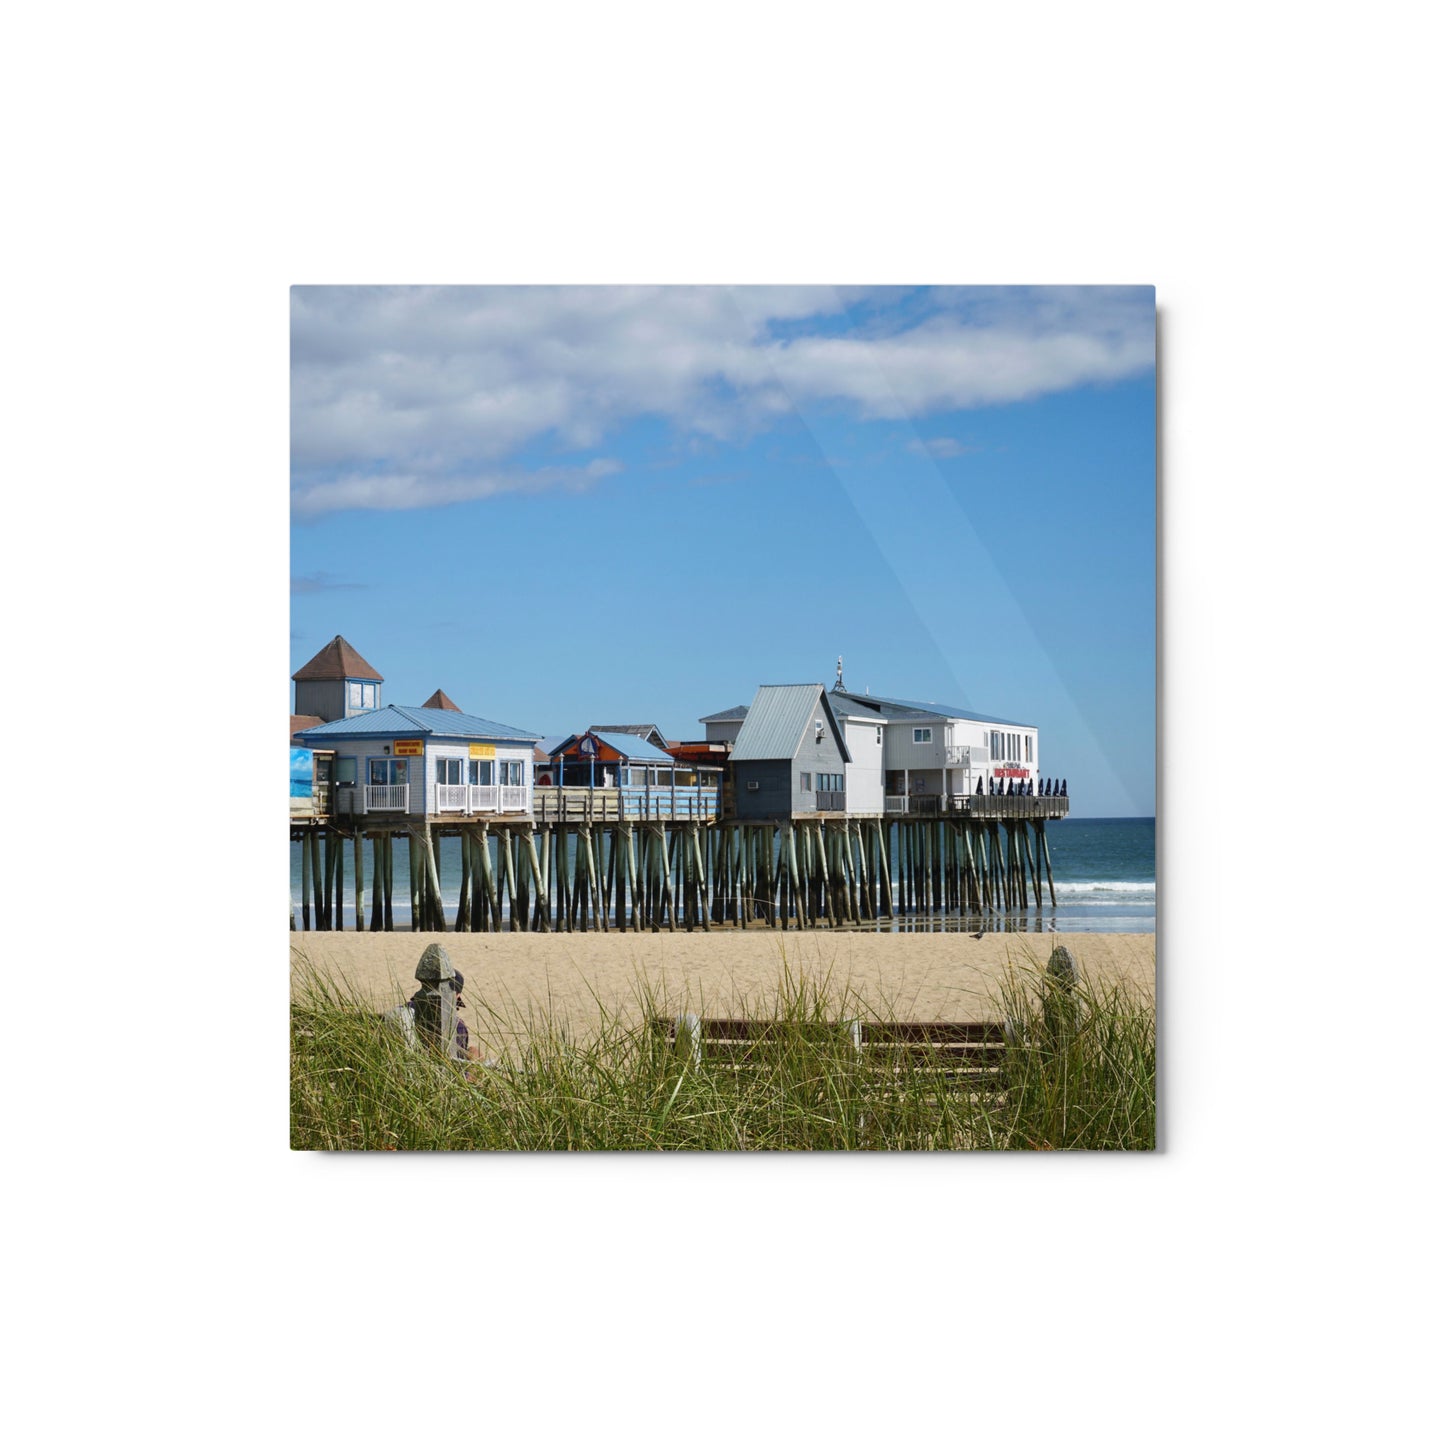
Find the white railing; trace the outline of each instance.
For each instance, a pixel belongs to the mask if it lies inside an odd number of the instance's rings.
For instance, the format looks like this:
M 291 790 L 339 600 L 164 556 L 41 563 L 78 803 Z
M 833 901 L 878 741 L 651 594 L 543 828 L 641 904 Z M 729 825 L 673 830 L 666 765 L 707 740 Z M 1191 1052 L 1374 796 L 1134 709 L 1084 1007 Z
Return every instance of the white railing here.
M 970 759 L 970 748 L 966 745 L 948 746 L 945 750 L 946 765 L 952 767 L 969 765 Z
M 437 783 L 436 788 L 436 812 L 466 810 L 468 800 L 468 785 L 464 784 L 455 785 Z
M 908 799 L 904 796 L 891 796 L 885 796 L 884 803 L 884 813 L 905 813 L 908 809 Z
M 525 811 L 527 806 L 526 790 L 525 786 L 501 786 L 501 811 L 508 812 L 519 811 Z
M 364 811 L 407 811 L 409 806 L 409 783 L 399 785 L 367 785 L 365 789 L 365 798 Z
M 497 810 L 499 788 L 495 785 L 468 785 L 467 807 L 470 812 L 493 812 Z

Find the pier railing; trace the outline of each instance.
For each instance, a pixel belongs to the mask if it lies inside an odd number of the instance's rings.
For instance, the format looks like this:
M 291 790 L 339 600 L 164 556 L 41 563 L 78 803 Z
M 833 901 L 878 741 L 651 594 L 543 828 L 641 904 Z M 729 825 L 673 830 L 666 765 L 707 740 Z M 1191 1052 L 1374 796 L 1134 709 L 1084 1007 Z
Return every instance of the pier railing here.
M 706 787 L 685 786 L 674 789 L 626 786 L 611 788 L 555 787 L 534 789 L 532 816 L 539 822 L 567 821 L 660 820 L 714 819 L 719 816 L 718 789 Z
M 946 815 L 993 819 L 1019 818 L 1036 819 L 1055 819 L 1067 816 L 1069 809 L 1068 797 L 1040 796 L 961 795 L 915 794 L 910 796 L 889 795 L 884 798 L 884 816 L 931 816 Z

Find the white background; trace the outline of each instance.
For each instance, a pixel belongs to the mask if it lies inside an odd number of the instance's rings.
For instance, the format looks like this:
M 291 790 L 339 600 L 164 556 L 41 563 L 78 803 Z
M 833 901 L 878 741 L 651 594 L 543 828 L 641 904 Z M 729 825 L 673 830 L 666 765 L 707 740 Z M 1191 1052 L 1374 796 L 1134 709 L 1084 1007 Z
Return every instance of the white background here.
M 74 7 L 12 19 L 6 52 L 8 613 L 11 1221 L 7 1286 L 21 1439 L 461 1438 L 907 1439 L 926 1429 L 1027 1440 L 1419 1439 L 1433 1354 L 1439 1006 L 1435 829 L 1440 307 L 1436 88 L 1421 8 L 1059 6 L 558 6 L 493 16 L 478 6 Z M 1160 302 L 1162 1152 L 1152 1158 L 315 1158 L 287 1153 L 281 847 L 274 820 L 287 670 L 287 287 L 296 282 L 1152 282 Z M 1356 773 L 1363 738 L 1385 729 L 1419 775 Z M 1251 788 L 1225 778 L 1226 758 L 1271 759 Z M 213 775 L 242 739 L 253 760 L 244 777 Z

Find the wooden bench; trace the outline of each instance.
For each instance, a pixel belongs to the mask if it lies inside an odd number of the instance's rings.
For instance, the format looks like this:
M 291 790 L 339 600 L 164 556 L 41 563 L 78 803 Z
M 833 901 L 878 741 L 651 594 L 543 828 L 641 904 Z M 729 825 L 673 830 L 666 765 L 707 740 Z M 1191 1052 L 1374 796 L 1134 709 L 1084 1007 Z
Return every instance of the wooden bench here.
M 758 1051 L 769 1043 L 803 1039 L 826 1045 L 830 1042 L 846 1044 L 848 1055 L 863 1065 L 936 1071 L 947 1080 L 962 1082 L 982 1081 L 998 1072 L 1008 1045 L 1007 1027 L 1001 1022 L 870 1022 L 856 1019 L 814 1023 L 684 1015 L 670 1019 L 654 1016 L 650 1026 L 676 1051 L 689 1053 L 695 1062 L 712 1061 L 738 1066 L 752 1059 L 759 1062 Z

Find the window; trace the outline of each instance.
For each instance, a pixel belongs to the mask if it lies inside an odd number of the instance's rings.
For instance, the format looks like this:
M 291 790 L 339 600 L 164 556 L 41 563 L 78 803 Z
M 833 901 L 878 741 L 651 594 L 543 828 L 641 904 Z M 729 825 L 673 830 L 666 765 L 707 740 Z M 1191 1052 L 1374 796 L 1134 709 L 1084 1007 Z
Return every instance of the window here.
M 339 757 L 336 762 L 336 781 L 341 784 L 355 784 L 357 777 L 357 761 L 355 757 Z
M 373 709 L 377 706 L 376 689 L 376 684 L 352 681 L 348 683 L 348 708 L 358 710 L 368 710 Z
M 1002 734 L 997 731 L 990 731 L 989 736 L 990 758 L 994 760 L 1001 760 L 1003 755 L 1002 750 Z
M 913 740 L 915 744 L 930 744 L 932 741 L 932 731 L 931 727 L 917 727 L 913 729 Z
M 368 785 L 373 786 L 385 786 L 406 784 L 407 780 L 407 759 L 387 758 L 372 758 L 368 760 Z
M 490 786 L 493 781 L 493 764 L 491 760 L 484 760 L 470 759 L 468 765 L 468 782 L 474 786 Z
M 882 729 L 881 725 L 875 728 L 875 743 L 881 746 L 883 739 Z
M 817 777 L 818 790 L 828 792 L 842 792 L 844 788 L 844 778 L 843 774 L 819 773 Z
M 523 785 L 522 769 L 523 765 L 521 760 L 502 760 L 498 765 L 500 776 L 500 781 L 503 786 L 509 786 L 518 787 Z
M 1031 735 L 1025 735 L 1025 760 L 1031 763 L 1033 760 L 1033 740 Z
M 800 772 L 800 791 L 807 792 L 812 790 L 812 775 L 808 772 Z
M 443 785 L 459 785 L 462 781 L 462 758 L 436 758 L 436 783 Z

